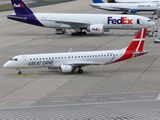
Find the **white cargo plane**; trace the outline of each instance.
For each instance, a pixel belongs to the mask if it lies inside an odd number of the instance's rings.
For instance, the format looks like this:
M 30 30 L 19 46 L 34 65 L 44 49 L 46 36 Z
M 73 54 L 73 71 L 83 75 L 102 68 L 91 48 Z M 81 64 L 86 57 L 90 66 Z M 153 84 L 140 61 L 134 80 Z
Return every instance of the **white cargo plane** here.
M 12 4 L 16 14 L 14 15 L 8 15 L 7 18 L 13 20 L 19 21 L 21 22 L 39 26 L 43 27 L 60 29 L 73 29 L 76 31 L 72 33 L 73 37 L 74 35 L 78 35 L 80 36 L 87 33 L 83 31 L 83 30 L 87 31 L 93 34 L 102 34 L 110 29 L 136 29 L 147 28 L 152 26 L 156 24 L 153 21 L 146 17 L 134 15 L 126 15 L 106 14 L 78 14 L 58 13 L 33 13 L 22 0 L 11 0 L 12 2 Z
M 108 3 L 156 3 L 156 4 L 160 3 L 160 0 L 108 0 Z
M 31 68 L 41 68 L 43 67 L 53 69 L 59 69 L 60 72 L 65 73 L 73 72 L 74 70 L 78 69 L 78 73 L 83 73 L 82 67 L 92 65 L 107 65 L 112 63 L 119 62 L 125 60 L 143 55 L 149 52 L 147 52 L 143 51 L 145 39 L 147 28 L 140 30 L 129 46 L 120 50 L 99 51 L 77 52 L 59 53 L 41 54 L 37 54 L 19 55 L 14 57 L 4 64 L 3 67 L 13 69 L 15 69 L 19 70 L 18 73 L 20 76 L 22 73 L 20 69 Z
M 91 6 L 95 8 L 96 8 L 109 11 L 123 11 L 122 15 L 123 14 L 127 14 L 128 12 L 133 13 L 142 12 L 140 11 L 147 12 L 153 11 L 155 15 L 156 13 L 156 12 L 159 8 L 160 10 L 160 5 L 153 3 L 133 3 L 135 4 L 131 3 L 105 3 L 101 0 L 92 0 L 93 2 L 94 3 L 89 6 Z

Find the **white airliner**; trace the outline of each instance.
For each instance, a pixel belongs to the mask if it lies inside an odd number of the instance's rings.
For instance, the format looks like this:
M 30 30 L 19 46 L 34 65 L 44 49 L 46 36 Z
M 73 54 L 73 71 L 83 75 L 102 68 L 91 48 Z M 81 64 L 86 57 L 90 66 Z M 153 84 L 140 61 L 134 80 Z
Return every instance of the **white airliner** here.
M 120 50 L 99 51 L 97 51 L 79 52 L 59 53 L 41 54 L 37 54 L 19 55 L 14 57 L 4 64 L 3 67 L 12 69 L 16 69 L 19 70 L 18 73 L 20 75 L 22 74 L 21 69 L 30 68 L 41 68 L 43 67 L 53 69 L 59 69 L 60 72 L 65 73 L 73 72 L 74 70 L 78 69 L 78 73 L 83 73 L 82 67 L 92 65 L 105 65 L 113 63 L 118 62 L 125 60 L 143 55 L 149 52 L 147 52 L 143 51 L 145 39 L 147 28 L 140 30 L 129 46 Z
M 155 15 L 156 13 L 156 12 L 159 8 L 160 10 L 160 5 L 153 3 L 105 3 L 101 0 L 92 0 L 93 2 L 93 4 L 89 5 L 95 8 L 102 9 L 102 10 L 115 11 L 123 11 L 122 15 L 123 14 L 127 14 L 128 12 L 132 13 L 136 13 L 141 11 L 146 12 L 153 11 Z
M 160 3 L 160 0 L 108 0 L 108 3 L 156 3 L 156 4 Z
M 152 26 L 156 24 L 153 21 L 146 17 L 134 15 L 126 15 L 106 14 L 78 14 L 58 13 L 33 13 L 22 0 L 11 0 L 16 14 L 14 15 L 8 15 L 7 18 L 25 23 L 26 23 L 43 27 L 61 29 L 65 29 L 63 28 L 69 29 L 73 29 L 76 31 L 71 35 L 82 35 L 87 33 L 85 32 L 83 32 L 83 30 L 87 31 L 93 34 L 102 34 L 110 29 L 136 29 L 147 28 Z

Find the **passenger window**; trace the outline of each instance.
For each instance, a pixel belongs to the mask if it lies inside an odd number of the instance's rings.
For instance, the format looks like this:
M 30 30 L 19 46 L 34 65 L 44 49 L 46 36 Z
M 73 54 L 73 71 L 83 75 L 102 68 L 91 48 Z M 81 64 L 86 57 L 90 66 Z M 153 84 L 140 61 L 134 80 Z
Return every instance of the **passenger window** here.
M 14 61 L 18 61 L 17 57 L 16 59 L 15 57 Z

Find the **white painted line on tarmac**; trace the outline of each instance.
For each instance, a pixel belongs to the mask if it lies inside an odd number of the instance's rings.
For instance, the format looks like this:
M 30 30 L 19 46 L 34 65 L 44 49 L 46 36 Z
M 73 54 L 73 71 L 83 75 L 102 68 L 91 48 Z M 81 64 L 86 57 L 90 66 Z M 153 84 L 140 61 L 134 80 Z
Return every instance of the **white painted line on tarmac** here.
M 159 94 L 156 100 L 160 100 L 160 94 Z
M 53 105 L 49 105 L 35 106 L 20 107 L 14 107 L 4 108 L 0 108 L 0 110 L 13 109 L 28 108 L 37 108 L 52 107 L 56 107 L 69 106 L 73 106 L 88 105 L 95 105 L 110 104 L 114 104 L 125 103 L 129 103 L 144 102 L 154 102 L 158 101 L 154 99 L 150 99 L 148 100 L 138 100 L 124 101 L 119 101 L 105 102 L 101 102 L 87 103 L 83 103 L 69 104 L 65 104 Z
M 54 102 L 66 102 L 68 100 L 58 100 L 56 101 L 51 101 Z
M 150 98 L 154 96 L 152 96 L 141 96 L 138 98 Z
M 115 98 L 109 98 L 112 99 L 116 99 L 114 100 L 118 99 L 117 100 L 121 99 L 125 99 L 125 97 L 119 97 Z
M 5 102 L 19 102 L 21 100 L 4 100 L 6 101 L 2 101 Z
M 82 101 L 87 101 L 94 100 L 98 100 L 96 99 L 82 99 Z
M 37 102 L 35 102 L 22 102 L 22 104 L 33 104 Z

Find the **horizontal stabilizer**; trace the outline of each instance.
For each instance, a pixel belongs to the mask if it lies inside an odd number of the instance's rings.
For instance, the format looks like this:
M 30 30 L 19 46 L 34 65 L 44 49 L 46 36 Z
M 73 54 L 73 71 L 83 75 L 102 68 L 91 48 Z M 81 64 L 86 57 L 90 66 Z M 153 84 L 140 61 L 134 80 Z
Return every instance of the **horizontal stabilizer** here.
M 26 20 L 28 18 L 26 17 L 20 17 L 8 15 L 7 18 L 11 18 L 16 19 Z
M 134 52 L 133 55 L 137 56 L 149 53 L 150 52 Z

